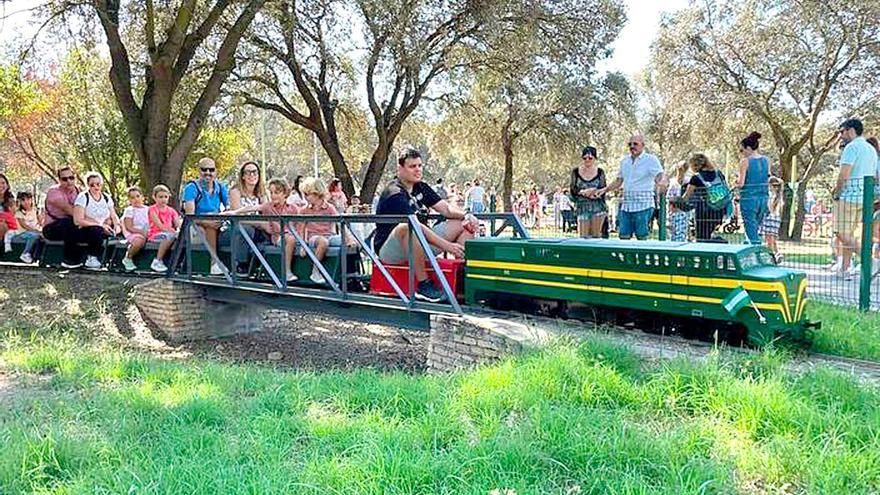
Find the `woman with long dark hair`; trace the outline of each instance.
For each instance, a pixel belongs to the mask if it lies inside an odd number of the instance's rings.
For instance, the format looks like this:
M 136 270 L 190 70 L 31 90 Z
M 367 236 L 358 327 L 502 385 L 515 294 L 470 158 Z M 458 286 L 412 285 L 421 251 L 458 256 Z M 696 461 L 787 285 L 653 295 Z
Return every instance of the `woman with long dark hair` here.
M 266 202 L 266 193 L 260 165 L 254 161 L 245 161 L 239 168 L 237 183 L 229 190 L 230 210 L 236 210 L 246 207 L 256 207 Z M 232 234 L 232 239 L 235 244 L 236 260 L 236 270 L 240 273 L 246 273 L 248 269 L 248 262 L 251 255 L 249 245 L 237 228 Z M 265 243 L 268 239 L 264 232 L 265 223 L 249 222 L 241 224 L 251 239 L 257 244 Z
M 741 140 L 740 151 L 742 158 L 739 168 L 739 176 L 737 184 L 740 191 L 740 211 L 742 215 L 747 238 L 751 244 L 761 244 L 761 237 L 758 230 L 768 212 L 768 202 L 769 160 L 758 152 L 761 134 L 757 132 L 751 132 L 748 136 Z
M 238 209 L 247 206 L 257 206 L 266 201 L 266 193 L 260 167 L 255 161 L 246 161 L 239 168 L 237 183 L 229 189 L 230 209 Z
M 586 146 L 582 152 L 582 164 L 572 169 L 569 189 L 576 206 L 577 227 L 579 236 L 585 238 L 597 238 L 602 237 L 602 231 L 607 215 L 607 206 L 604 194 L 598 194 L 598 190 L 604 188 L 607 184 L 604 170 L 597 165 L 597 149 L 592 146 Z
M 304 196 L 300 190 L 300 185 L 303 179 L 303 175 L 297 175 L 294 181 L 290 192 L 287 200 L 287 204 L 295 206 L 299 208 L 306 206 L 308 203 Z

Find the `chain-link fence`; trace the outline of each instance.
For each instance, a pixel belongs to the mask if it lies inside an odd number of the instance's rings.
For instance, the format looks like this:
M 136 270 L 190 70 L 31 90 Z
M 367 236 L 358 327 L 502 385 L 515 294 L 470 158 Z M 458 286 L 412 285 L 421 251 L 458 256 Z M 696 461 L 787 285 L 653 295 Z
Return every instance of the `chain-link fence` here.
M 588 195 L 530 211 L 521 217 L 533 237 L 597 237 L 665 240 L 679 242 L 751 243 L 765 245 L 773 251 L 779 266 L 801 270 L 808 273 L 810 297 L 839 304 L 856 305 L 863 309 L 880 309 L 880 213 L 875 214 L 880 206 L 880 199 L 873 176 L 849 179 L 827 202 L 792 193 L 795 189 L 779 180 L 737 188 L 733 184 L 721 186 L 710 181 L 692 181 L 679 187 L 674 185 L 665 193 L 625 191 L 603 197 Z

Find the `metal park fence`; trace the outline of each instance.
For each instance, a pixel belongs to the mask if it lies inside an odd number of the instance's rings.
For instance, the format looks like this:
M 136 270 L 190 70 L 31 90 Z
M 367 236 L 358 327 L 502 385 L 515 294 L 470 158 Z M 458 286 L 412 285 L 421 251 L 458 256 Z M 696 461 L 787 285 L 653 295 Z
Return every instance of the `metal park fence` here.
M 611 238 L 629 237 L 684 242 L 748 243 L 766 245 L 773 251 L 780 266 L 802 270 L 808 274 L 810 298 L 839 304 L 857 306 L 863 310 L 880 309 L 880 201 L 874 176 L 847 180 L 840 191 L 824 200 L 795 195 L 790 185 L 777 181 L 738 188 L 733 183 L 725 187 L 700 184 L 686 200 L 681 196 L 688 191 L 688 185 L 672 186 L 665 193 L 641 192 L 624 192 L 604 198 L 605 220 L 599 235 Z M 523 218 L 533 237 L 578 237 L 578 225 L 600 216 L 602 207 L 581 200 L 574 202 L 568 211 L 551 206 L 545 211 Z M 647 236 L 640 236 L 632 224 L 646 225 Z M 786 210 L 786 201 L 792 206 Z

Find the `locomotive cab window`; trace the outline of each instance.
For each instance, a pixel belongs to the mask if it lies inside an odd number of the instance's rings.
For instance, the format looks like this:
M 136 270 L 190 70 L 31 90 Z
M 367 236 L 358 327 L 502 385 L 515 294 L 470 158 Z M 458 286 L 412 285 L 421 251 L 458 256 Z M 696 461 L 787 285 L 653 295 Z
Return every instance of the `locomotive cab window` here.
M 739 259 L 741 269 L 745 271 L 750 269 L 765 266 L 775 266 L 775 261 L 771 253 L 764 251 L 760 251 L 756 252 L 751 252 L 740 256 Z

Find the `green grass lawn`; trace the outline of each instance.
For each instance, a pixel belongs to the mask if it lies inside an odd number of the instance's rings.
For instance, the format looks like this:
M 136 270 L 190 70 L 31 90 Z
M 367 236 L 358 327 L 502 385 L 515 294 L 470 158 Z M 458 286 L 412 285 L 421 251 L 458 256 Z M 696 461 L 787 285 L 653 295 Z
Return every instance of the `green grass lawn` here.
M 880 488 L 880 391 L 826 370 L 797 377 L 780 370 L 781 356 L 768 352 L 754 359 L 715 356 L 704 364 L 675 361 L 647 367 L 626 349 L 596 341 L 564 345 L 485 368 L 443 376 L 417 376 L 369 371 L 306 373 L 197 360 L 169 361 L 70 336 L 80 332 L 77 321 L 65 321 L 37 335 L 6 325 L 0 343 L 0 368 L 23 375 L 16 392 L 0 411 L 0 493 L 110 493 L 483 494 L 521 494 L 876 493 Z
M 806 312 L 811 320 L 822 322 L 822 328 L 815 332 L 814 339 L 811 350 L 824 353 L 880 361 L 880 314 L 874 311 L 868 312 L 859 312 L 856 307 L 841 306 L 815 301 L 809 301 Z

